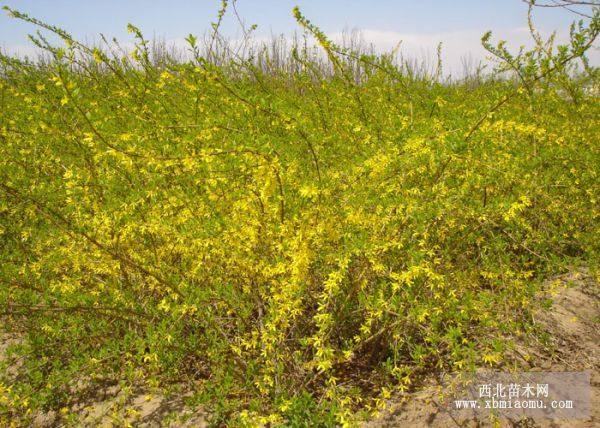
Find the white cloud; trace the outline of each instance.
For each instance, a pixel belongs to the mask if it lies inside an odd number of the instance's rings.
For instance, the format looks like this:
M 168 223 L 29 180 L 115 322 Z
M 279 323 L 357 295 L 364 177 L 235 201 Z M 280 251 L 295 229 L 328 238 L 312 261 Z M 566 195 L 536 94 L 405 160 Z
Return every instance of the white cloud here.
M 14 56 L 36 58 L 42 53 L 42 50 L 37 47 L 33 45 L 0 45 L 0 51 L 5 54 L 10 56 Z
M 408 33 L 393 31 L 385 31 L 374 29 L 364 29 L 329 33 L 326 35 L 340 44 L 351 40 L 358 41 L 364 46 L 372 45 L 377 52 L 390 52 L 400 44 L 398 53 L 407 59 L 426 63 L 431 69 L 435 68 L 437 45 L 442 42 L 442 55 L 443 71 L 445 75 L 461 76 L 464 71 L 464 65 L 469 64 L 473 67 L 480 62 L 486 62 L 489 55 L 481 45 L 481 38 L 486 29 L 476 29 L 431 33 Z M 492 36 L 492 42 L 496 43 L 500 40 L 505 40 L 510 51 L 515 52 L 521 45 L 532 46 L 533 41 L 526 26 L 505 29 L 496 29 Z M 30 45 L 6 45 L 1 47 L 2 52 L 22 56 L 36 57 L 40 51 L 37 47 Z M 188 43 L 182 38 L 164 39 L 166 47 L 172 47 L 182 53 L 183 58 L 187 57 Z M 600 66 L 600 51 L 596 45 L 588 52 L 592 65 Z M 264 36 L 253 37 L 253 44 L 268 44 L 272 41 L 272 37 Z M 567 32 L 557 33 L 556 43 L 561 43 L 569 39 Z M 121 47 L 128 51 L 133 48 L 133 42 L 121 42 Z M 234 49 L 243 41 L 233 37 L 230 41 Z M 289 42 L 294 38 L 290 34 L 281 36 Z M 542 31 L 542 37 L 546 38 L 551 34 Z
M 440 42 L 442 43 L 442 61 L 445 74 L 460 75 L 463 71 L 463 62 L 469 62 L 475 64 L 481 61 L 486 61 L 490 54 L 482 47 L 481 38 L 486 30 L 478 29 L 433 33 L 406 33 L 391 31 L 384 31 L 373 29 L 365 29 L 356 32 L 364 43 L 373 45 L 377 52 L 389 52 L 400 43 L 399 52 L 407 58 L 427 61 L 431 65 L 435 65 L 437 47 Z M 492 42 L 496 43 L 501 40 L 505 40 L 510 51 L 515 52 L 523 45 L 529 48 L 534 44 L 527 26 L 508 29 L 499 29 L 492 33 Z M 600 64 L 600 53 L 597 47 L 589 50 L 589 56 L 592 64 L 596 65 Z M 348 32 L 342 33 L 329 33 L 329 37 L 339 42 L 348 37 Z M 565 32 L 557 34 L 556 43 L 565 42 L 569 38 Z M 542 37 L 549 37 L 548 33 L 542 32 Z

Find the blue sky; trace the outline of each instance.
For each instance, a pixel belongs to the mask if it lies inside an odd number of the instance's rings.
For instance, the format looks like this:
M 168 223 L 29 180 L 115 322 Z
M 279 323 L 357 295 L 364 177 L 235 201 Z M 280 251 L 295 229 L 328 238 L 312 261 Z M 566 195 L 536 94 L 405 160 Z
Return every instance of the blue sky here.
M 520 0 L 323 0 L 237 0 L 237 11 L 246 23 L 258 25 L 257 36 L 267 36 L 274 34 L 289 34 L 298 28 L 291 14 L 292 8 L 297 4 L 310 20 L 333 37 L 346 29 L 362 29 L 364 39 L 384 50 L 390 49 L 403 39 L 403 48 L 408 55 L 430 55 L 439 41 L 444 42 L 444 54 L 451 66 L 457 66 L 459 57 L 470 56 L 480 60 L 485 54 L 480 48 L 479 37 L 487 30 L 493 30 L 496 37 L 504 39 L 516 46 L 528 42 L 529 38 L 526 31 L 526 5 Z M 79 39 L 95 39 L 99 33 L 124 41 L 131 40 L 125 29 L 130 21 L 141 28 L 146 35 L 160 37 L 177 43 L 189 33 L 200 35 L 206 31 L 214 19 L 220 3 L 215 0 L 0 0 L 0 5 L 7 5 L 65 29 Z M 32 26 L 9 18 L 3 12 L 0 16 L 0 47 L 11 52 L 28 53 L 26 34 L 34 30 Z M 545 34 L 558 29 L 563 35 L 575 15 L 560 9 L 538 9 L 536 13 L 536 24 Z M 239 25 L 231 13 L 225 20 L 222 29 L 225 34 L 235 37 L 239 32 Z

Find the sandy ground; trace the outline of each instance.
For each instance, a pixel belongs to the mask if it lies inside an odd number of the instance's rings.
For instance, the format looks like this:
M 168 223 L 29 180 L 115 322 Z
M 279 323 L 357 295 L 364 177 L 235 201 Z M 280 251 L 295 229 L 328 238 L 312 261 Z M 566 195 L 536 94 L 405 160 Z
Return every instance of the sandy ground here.
M 534 316 L 536 327 L 548 333 L 549 343 L 541 343 L 532 335 L 519 341 L 515 350 L 512 364 L 524 371 L 558 372 L 591 370 L 591 420 L 528 419 L 512 420 L 506 418 L 494 421 L 500 426 L 504 427 L 577 428 L 600 426 L 600 288 L 587 270 L 579 269 L 552 279 L 545 284 L 543 294 L 539 298 L 552 298 L 553 304 L 549 310 L 541 310 Z M 465 414 L 460 417 L 450 412 L 444 398 L 445 387 L 437 379 L 430 379 L 418 391 L 393 399 L 387 412 L 378 419 L 365 424 L 365 427 L 470 427 L 495 426 L 492 418 Z
M 168 397 L 150 391 L 142 388 L 130 391 L 121 390 L 118 385 L 109 385 L 91 388 L 79 385 L 77 395 L 78 401 L 72 408 L 68 409 L 70 414 L 76 414 L 77 420 L 73 426 L 82 427 L 124 427 L 128 426 L 149 428 L 154 427 L 164 427 L 201 428 L 207 426 L 204 415 L 201 410 L 193 411 L 183 401 L 192 394 L 184 392 L 172 394 Z M 54 411 L 35 414 L 31 427 L 40 428 L 52 428 L 65 426 L 64 420 Z M 0 362 L 5 361 L 7 348 L 18 341 L 18 337 L 0 333 Z M 16 374 L 20 366 L 18 362 L 9 367 L 9 374 Z
M 188 394 L 167 398 L 160 395 L 150 394 L 146 391 L 140 390 L 126 394 L 114 388 L 104 392 L 94 400 L 81 403 L 70 410 L 78 415 L 79 420 L 75 426 L 90 427 L 123 427 L 128 426 L 149 428 L 154 427 L 206 427 L 205 417 L 201 411 L 193 412 L 185 406 L 184 399 Z M 56 427 L 63 426 L 60 422 L 55 413 L 47 413 L 37 416 L 34 422 L 34 427 Z

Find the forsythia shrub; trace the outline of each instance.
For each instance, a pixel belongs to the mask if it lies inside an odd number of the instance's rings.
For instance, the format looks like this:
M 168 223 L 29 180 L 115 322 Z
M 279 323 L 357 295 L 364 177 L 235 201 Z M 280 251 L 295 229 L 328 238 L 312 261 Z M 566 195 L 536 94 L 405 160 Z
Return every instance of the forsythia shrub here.
M 599 99 L 576 84 L 568 64 L 582 56 L 599 31 L 597 14 L 588 27 L 574 27 L 570 45 L 511 56 L 503 45 L 493 47 L 487 34 L 483 42 L 511 70 L 522 70 L 523 80 L 488 78 L 441 83 L 429 74 L 412 74 L 386 56 L 371 56 L 340 49 L 296 10 L 297 22 L 316 38 L 329 57 L 329 67 L 297 48 L 290 55 L 288 68 L 265 68 L 252 61 L 230 59 L 222 64 L 202 54 L 193 35 L 188 38 L 193 60 L 155 60 L 138 28 L 129 26 L 137 41 L 131 53 L 85 46 L 63 31 L 13 10 L 9 13 L 59 35 L 65 46 L 53 47 L 41 35 L 32 38 L 49 56 L 38 62 L 0 56 L 0 308 L 5 331 L 21 337 L 10 348 L 0 376 L 0 421 L 27 424 L 38 411 L 68 409 L 85 389 L 114 384 L 161 387 L 184 382 L 196 392 L 189 405 L 203 404 L 215 424 L 319 423 L 328 425 L 353 423 L 357 409 L 376 411 L 393 390 L 407 390 L 425 371 L 460 370 L 501 363 L 507 339 L 525 328 L 539 279 L 577 260 L 597 266 L 600 234 L 600 147 L 597 142 Z M 588 67 L 588 84 L 597 85 L 595 70 Z

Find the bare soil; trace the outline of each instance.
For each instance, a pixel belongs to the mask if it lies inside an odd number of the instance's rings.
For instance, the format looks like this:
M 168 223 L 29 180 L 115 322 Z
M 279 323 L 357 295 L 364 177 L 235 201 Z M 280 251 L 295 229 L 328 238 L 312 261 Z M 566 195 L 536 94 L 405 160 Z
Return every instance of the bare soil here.
M 199 428 L 207 426 L 203 412 L 193 412 L 185 406 L 184 399 L 188 394 L 171 397 L 151 394 L 147 391 L 139 390 L 133 393 L 125 393 L 114 387 L 104 390 L 93 400 L 82 401 L 68 411 L 77 414 L 78 420 L 76 426 L 87 427 L 118 427 L 129 426 L 149 428 L 154 427 L 172 427 Z M 37 415 L 34 421 L 34 427 L 57 427 L 64 426 L 54 411 Z
M 444 400 L 445 387 L 436 379 L 430 379 L 416 391 L 393 399 L 386 413 L 376 420 L 366 423 L 364 427 L 466 427 L 499 426 L 508 427 L 571 428 L 600 427 L 600 286 L 586 269 L 575 269 L 568 273 L 555 277 L 545 283 L 539 299 L 552 299 L 552 308 L 539 310 L 534 316 L 535 327 L 548 340 L 540 341 L 537 334 L 532 334 L 518 340 L 511 365 L 525 371 L 563 372 L 591 370 L 591 420 L 526 419 L 517 420 L 484 418 L 471 414 L 458 418 L 455 413 L 450 412 Z
M 200 410 L 192 411 L 185 403 L 185 399 L 192 394 L 182 386 L 179 391 L 166 396 L 142 387 L 132 390 L 122 390 L 118 385 L 108 383 L 98 386 L 95 382 L 92 387 L 81 381 L 73 388 L 73 396 L 77 397 L 75 404 L 66 413 L 76 415 L 75 427 L 119 427 L 130 426 L 148 428 L 154 427 L 201 428 L 207 426 L 204 413 Z M 52 428 L 65 426 L 64 419 L 54 410 L 33 415 L 32 428 Z M 6 361 L 6 352 L 11 345 L 19 342 L 19 337 L 12 335 L 0 334 L 0 362 Z M 21 365 L 18 361 L 9 367 L 9 375 L 16 374 Z

